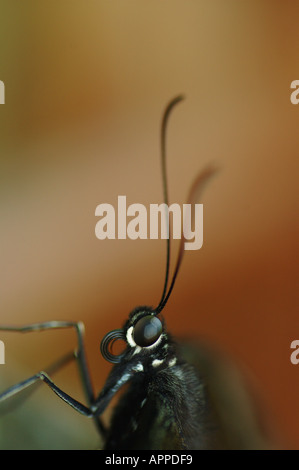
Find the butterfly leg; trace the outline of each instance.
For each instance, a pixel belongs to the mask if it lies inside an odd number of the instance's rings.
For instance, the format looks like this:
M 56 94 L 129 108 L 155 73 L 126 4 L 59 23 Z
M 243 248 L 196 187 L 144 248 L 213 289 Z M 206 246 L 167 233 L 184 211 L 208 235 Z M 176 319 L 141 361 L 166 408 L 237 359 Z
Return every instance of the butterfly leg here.
M 64 392 L 58 387 L 54 383 L 46 372 L 40 370 L 40 372 L 25 380 L 11 387 L 1 394 L 0 395 L 0 402 L 5 400 L 33 385 L 41 380 L 47 384 L 53 391 L 57 395 L 64 401 L 78 412 L 88 417 L 92 417 L 92 413 L 90 409 L 70 396 Z
M 50 321 L 48 322 L 37 323 L 21 326 L 5 326 L 0 325 L 0 330 L 5 331 L 21 332 L 22 333 L 41 331 L 52 329 L 74 328 L 77 334 L 78 348 L 72 353 L 74 358 L 76 358 L 83 386 L 88 404 L 90 407 L 94 403 L 95 397 L 86 358 L 84 339 L 84 326 L 82 322 L 60 321 Z M 105 428 L 98 416 L 94 416 L 94 421 L 101 436 L 105 435 Z M 59 368 L 59 361 L 50 367 L 47 371 L 51 373 Z M 28 379 L 31 384 L 32 382 L 33 377 Z M 25 388 L 29 387 L 25 384 Z M 19 383 L 15 386 L 18 387 Z M 20 388 L 24 390 L 24 387 Z M 2 396 L 0 395 L 0 401 Z

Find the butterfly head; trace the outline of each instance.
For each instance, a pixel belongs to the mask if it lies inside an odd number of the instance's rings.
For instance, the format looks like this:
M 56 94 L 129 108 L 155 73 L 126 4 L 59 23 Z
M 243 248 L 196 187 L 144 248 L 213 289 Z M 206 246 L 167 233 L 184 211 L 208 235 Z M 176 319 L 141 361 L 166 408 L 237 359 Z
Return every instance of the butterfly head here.
M 114 330 L 105 335 L 101 343 L 101 352 L 104 358 L 110 362 L 115 363 L 132 360 L 133 356 L 144 363 L 148 363 L 152 365 L 155 360 L 154 364 L 160 364 L 166 356 L 166 351 L 168 347 L 169 337 L 165 329 L 165 325 L 163 319 L 158 317 L 156 312 L 153 308 L 145 306 L 139 306 L 131 312 L 128 319 L 122 329 Z M 112 348 L 115 341 L 120 339 L 125 341 L 127 347 L 121 354 L 117 355 L 112 353 Z

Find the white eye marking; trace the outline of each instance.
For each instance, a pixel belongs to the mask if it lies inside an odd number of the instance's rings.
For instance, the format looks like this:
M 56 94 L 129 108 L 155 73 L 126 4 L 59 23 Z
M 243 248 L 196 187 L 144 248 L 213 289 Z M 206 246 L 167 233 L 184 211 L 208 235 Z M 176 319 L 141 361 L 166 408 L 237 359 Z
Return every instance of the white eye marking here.
M 134 351 L 133 354 L 133 355 L 138 354 L 141 350 L 142 348 L 140 346 L 136 346 Z
M 137 345 L 133 338 L 133 333 L 134 327 L 132 326 L 130 327 L 129 327 L 126 334 L 126 338 L 129 345 L 133 348 L 135 348 L 133 355 L 138 353 L 142 350 L 140 349 L 151 349 L 157 346 L 166 335 L 163 332 L 156 341 L 152 345 L 143 347 L 143 348 Z M 166 344 L 162 347 L 166 347 L 167 350 L 167 344 Z
M 156 341 L 156 342 L 149 346 L 146 346 L 145 349 L 151 349 L 156 347 L 166 335 L 163 332 Z
M 163 360 L 156 359 L 152 361 L 152 365 L 153 367 L 157 367 L 164 362 L 163 361 Z
M 174 357 L 174 358 L 170 360 L 168 365 L 170 366 L 168 367 L 171 367 L 175 365 L 177 361 L 176 357 Z
M 133 333 L 133 326 L 129 327 L 126 334 L 126 338 L 128 343 L 131 347 L 135 347 L 136 345 L 135 341 L 134 341 L 132 333 Z

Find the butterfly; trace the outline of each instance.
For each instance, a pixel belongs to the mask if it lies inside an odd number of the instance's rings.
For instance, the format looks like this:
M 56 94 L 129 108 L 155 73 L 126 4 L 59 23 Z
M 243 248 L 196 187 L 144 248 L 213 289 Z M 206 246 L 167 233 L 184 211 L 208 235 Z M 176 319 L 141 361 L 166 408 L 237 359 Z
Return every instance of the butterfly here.
M 157 307 L 141 306 L 133 309 L 121 328 L 111 331 L 104 336 L 101 343 L 101 351 L 103 358 L 114 364 L 102 390 L 96 395 L 93 389 L 85 351 L 83 322 L 53 321 L 22 326 L 0 326 L 0 330 L 23 332 L 39 331 L 53 329 L 73 328 L 77 334 L 77 349 L 63 358 L 45 371 L 40 372 L 0 393 L 0 403 L 39 383 L 45 383 L 58 397 L 75 410 L 85 416 L 93 419 L 106 450 L 137 449 L 167 450 L 263 447 L 264 440 L 260 433 L 247 426 L 245 417 L 247 410 L 239 406 L 238 396 L 247 396 L 243 389 L 241 393 L 236 393 L 232 384 L 232 369 L 206 346 L 177 341 L 168 330 L 162 314 L 173 289 L 184 253 L 184 237 L 182 233 L 177 260 L 171 281 L 169 281 L 170 261 L 170 232 L 167 241 L 166 273 L 161 297 Z M 86 398 L 87 404 L 81 403 L 65 392 L 51 379 L 52 374 L 61 367 L 74 359 L 77 361 Z M 166 132 L 170 114 L 175 106 L 184 99 L 181 95 L 171 100 L 164 111 L 161 127 L 161 155 L 164 195 L 164 202 L 168 205 L 168 196 L 166 170 Z M 194 201 L 215 172 L 214 168 L 208 167 L 199 174 L 191 187 L 189 201 Z M 114 396 L 125 387 L 115 407 L 109 426 L 104 425 L 102 415 Z M 125 346 L 121 353 L 113 354 L 113 348 L 115 341 L 122 341 Z M 227 412 L 230 408 L 231 418 L 227 421 Z M 227 384 L 224 370 L 230 378 Z M 250 400 L 246 399 L 246 406 L 250 407 Z

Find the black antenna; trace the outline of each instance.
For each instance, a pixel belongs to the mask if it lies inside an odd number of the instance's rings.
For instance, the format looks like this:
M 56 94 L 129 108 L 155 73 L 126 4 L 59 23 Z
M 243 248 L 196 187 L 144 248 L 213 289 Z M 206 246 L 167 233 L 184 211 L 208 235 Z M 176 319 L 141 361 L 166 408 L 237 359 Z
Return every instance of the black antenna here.
M 167 106 L 164 112 L 162 120 L 161 129 L 161 153 L 162 175 L 163 182 L 164 202 L 168 207 L 168 190 L 166 168 L 166 132 L 169 116 L 171 112 L 175 105 L 184 99 L 184 95 L 179 95 L 172 100 Z M 167 286 L 168 282 L 170 261 L 170 228 L 168 222 L 167 254 L 166 252 L 166 271 L 164 285 L 162 294 L 161 299 L 155 311 L 159 313 L 165 305 L 164 300 L 166 293 Z M 166 212 L 166 218 L 169 223 L 169 219 Z
M 193 183 L 187 200 L 189 204 L 194 204 L 196 200 L 198 200 L 199 196 L 202 191 L 204 186 L 211 176 L 215 174 L 216 170 L 211 166 L 204 169 L 195 179 Z M 184 250 L 184 244 L 186 240 L 184 235 L 183 226 L 184 220 L 182 224 L 181 237 L 177 261 L 173 276 L 168 292 L 161 300 L 156 310 L 157 314 L 161 312 L 165 306 L 169 298 L 175 283 L 176 278 L 183 258 Z
M 166 293 L 168 284 L 170 261 L 170 239 L 171 235 L 170 230 L 169 217 L 166 212 L 166 217 L 168 228 L 167 248 L 166 257 L 166 269 L 165 280 L 161 299 L 155 311 L 157 316 L 163 309 L 169 298 L 175 283 L 176 278 L 181 264 L 184 252 L 184 245 L 185 241 L 183 226 L 184 221 L 182 222 L 181 237 L 177 261 L 171 283 L 168 292 Z M 162 174 L 163 181 L 164 201 L 168 208 L 168 190 L 166 170 L 166 131 L 170 113 L 175 105 L 184 99 L 184 95 L 179 95 L 172 100 L 167 106 L 163 116 L 161 128 L 161 152 Z M 195 178 L 190 191 L 188 199 L 188 203 L 191 204 L 198 200 L 199 194 L 210 177 L 215 173 L 215 169 L 212 167 L 207 167 Z

